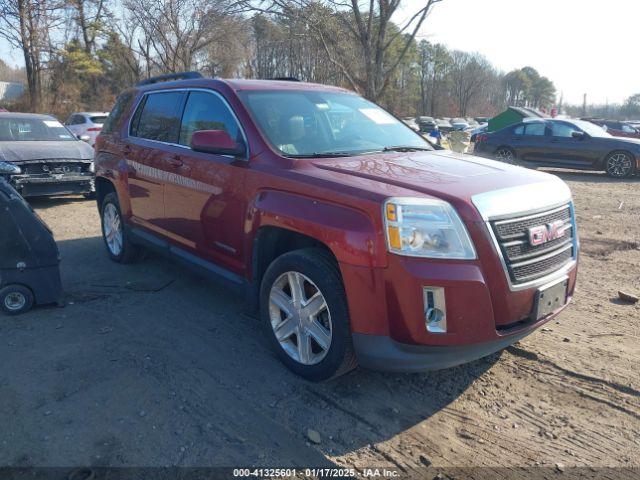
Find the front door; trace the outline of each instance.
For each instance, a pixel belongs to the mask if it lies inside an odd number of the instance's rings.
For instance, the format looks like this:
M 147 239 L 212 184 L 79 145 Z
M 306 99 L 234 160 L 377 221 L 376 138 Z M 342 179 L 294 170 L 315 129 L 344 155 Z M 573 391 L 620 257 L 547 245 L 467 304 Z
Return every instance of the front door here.
M 569 123 L 555 121 L 551 123 L 549 133 L 550 147 L 546 155 L 546 163 L 579 168 L 593 163 L 599 155 L 598 151 L 588 146 L 590 139 L 586 134 L 583 138 L 574 138 L 572 133 L 577 132 L 583 133 L 577 127 Z
M 183 114 L 178 143 L 183 146 L 179 155 L 181 166 L 177 168 L 175 177 L 168 177 L 165 186 L 165 219 L 163 223 L 172 239 L 200 255 L 236 273 L 241 273 L 243 269 L 243 225 L 246 207 L 243 192 L 244 176 L 248 161 L 230 156 L 191 151 L 190 144 L 193 133 L 199 130 L 226 130 L 233 139 L 243 143 L 242 132 L 232 111 L 221 95 L 211 90 L 194 90 L 189 92 Z

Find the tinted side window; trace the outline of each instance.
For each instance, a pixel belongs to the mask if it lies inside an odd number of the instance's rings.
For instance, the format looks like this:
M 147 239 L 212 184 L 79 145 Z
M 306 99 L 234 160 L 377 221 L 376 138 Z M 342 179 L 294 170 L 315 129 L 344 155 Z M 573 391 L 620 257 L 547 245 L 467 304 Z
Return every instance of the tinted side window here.
M 136 134 L 137 137 L 145 138 L 151 140 L 169 143 L 177 143 L 180 126 L 180 111 L 182 104 L 182 100 L 184 96 L 183 92 L 163 92 L 159 93 L 153 93 L 148 95 L 141 114 Z
M 580 131 L 571 125 L 563 123 L 557 123 L 553 122 L 551 128 L 552 132 L 552 136 L 557 137 L 563 137 L 568 138 L 572 137 L 572 132 Z
M 538 136 L 544 136 L 545 134 L 546 125 L 542 123 L 530 123 L 532 124 L 527 124 L 525 127 L 525 134 L 527 135 Z
M 112 133 L 116 125 L 123 114 L 125 112 L 128 110 L 134 98 L 133 92 L 125 92 L 118 97 L 115 104 L 103 126 L 101 133 L 103 134 Z
M 189 93 L 181 124 L 179 144 L 189 146 L 194 132 L 201 130 L 225 130 L 235 141 L 241 141 L 241 135 L 239 127 L 233 115 L 223 100 L 215 94 L 198 91 Z

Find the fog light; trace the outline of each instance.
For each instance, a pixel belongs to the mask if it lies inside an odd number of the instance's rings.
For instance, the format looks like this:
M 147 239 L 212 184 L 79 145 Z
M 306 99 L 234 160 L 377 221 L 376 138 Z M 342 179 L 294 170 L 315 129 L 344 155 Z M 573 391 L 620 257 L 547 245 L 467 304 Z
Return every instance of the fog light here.
M 423 287 L 423 294 L 426 330 L 432 333 L 447 333 L 445 295 L 444 288 L 440 287 Z

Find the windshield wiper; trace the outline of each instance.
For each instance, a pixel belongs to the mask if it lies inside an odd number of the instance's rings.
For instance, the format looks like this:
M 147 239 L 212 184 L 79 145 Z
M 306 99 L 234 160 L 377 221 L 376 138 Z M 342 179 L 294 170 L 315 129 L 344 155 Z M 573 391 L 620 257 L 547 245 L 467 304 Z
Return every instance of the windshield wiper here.
M 386 152 L 395 151 L 401 152 L 422 151 L 430 151 L 434 150 L 432 148 L 415 146 L 405 145 L 407 146 L 400 145 L 398 146 L 394 146 L 386 147 L 382 149 L 382 152 Z
M 348 157 L 353 156 L 359 154 L 354 152 L 315 152 L 308 154 L 293 154 L 287 155 L 287 157 L 294 158 L 322 158 L 343 157 Z

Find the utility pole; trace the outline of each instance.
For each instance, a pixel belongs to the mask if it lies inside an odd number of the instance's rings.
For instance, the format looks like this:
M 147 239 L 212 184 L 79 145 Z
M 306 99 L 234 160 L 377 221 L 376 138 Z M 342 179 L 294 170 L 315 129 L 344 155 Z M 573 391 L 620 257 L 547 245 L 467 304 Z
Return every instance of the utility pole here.
M 584 117 L 588 116 L 587 115 L 586 110 L 587 112 L 587 96 L 586 92 L 583 96 L 583 100 L 582 115 Z

